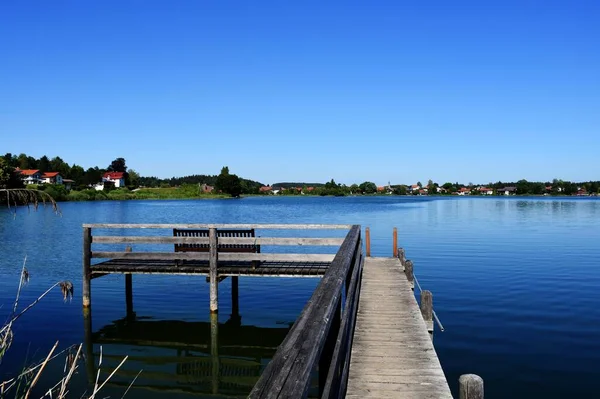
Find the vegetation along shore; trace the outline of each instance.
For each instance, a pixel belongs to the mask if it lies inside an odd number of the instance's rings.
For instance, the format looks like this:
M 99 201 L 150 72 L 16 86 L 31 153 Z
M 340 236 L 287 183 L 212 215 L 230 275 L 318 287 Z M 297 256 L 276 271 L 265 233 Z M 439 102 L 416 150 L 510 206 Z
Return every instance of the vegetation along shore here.
M 526 180 L 480 184 L 451 182 L 441 184 L 430 180 L 426 183 L 377 185 L 370 181 L 349 185 L 336 183 L 333 178 L 327 183 L 283 182 L 268 184 L 238 177 L 225 166 L 218 175 L 199 174 L 166 179 L 143 176 L 127 166 L 125 158 L 116 158 L 106 168 L 94 167 L 85 168 L 75 164 L 70 165 L 57 156 L 50 159 L 46 155 L 38 159 L 25 154 L 15 155 L 8 153 L 0 157 L 0 188 L 26 188 L 42 190 L 59 201 L 121 200 L 138 199 L 192 199 L 238 197 L 242 195 L 310 195 L 325 196 L 370 195 L 409 195 L 508 196 L 512 195 L 597 196 L 600 190 L 600 181 L 573 182 L 556 179 L 544 182 L 530 182 Z

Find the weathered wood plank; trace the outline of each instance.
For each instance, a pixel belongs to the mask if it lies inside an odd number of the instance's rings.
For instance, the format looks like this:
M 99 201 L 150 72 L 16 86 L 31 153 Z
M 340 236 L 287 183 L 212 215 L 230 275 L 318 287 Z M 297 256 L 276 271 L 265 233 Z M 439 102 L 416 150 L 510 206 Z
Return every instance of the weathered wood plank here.
M 268 237 L 219 237 L 219 243 L 229 245 L 252 245 L 295 246 L 338 246 L 342 244 L 344 238 L 290 238 Z M 209 244 L 209 237 L 188 237 L 154 236 L 94 236 L 92 242 L 105 244 L 116 243 L 132 243 L 155 244 Z
M 102 251 L 92 251 L 91 257 L 102 259 L 126 259 L 149 260 L 209 260 L 209 254 L 205 252 L 124 252 Z M 285 253 L 281 254 L 269 253 L 223 253 L 219 252 L 219 260 L 226 261 L 293 261 L 326 262 L 330 262 L 334 259 L 335 255 L 331 254 L 295 254 Z
M 348 381 L 347 398 L 451 398 L 450 390 L 429 335 L 410 283 L 405 274 L 399 258 L 367 258 L 363 272 L 362 286 L 351 357 L 350 376 Z
M 171 229 L 175 228 L 182 229 L 208 229 L 212 228 L 241 229 L 270 229 L 277 230 L 282 229 L 305 230 L 350 230 L 353 225 L 331 224 L 121 224 L 99 223 L 93 224 L 83 224 L 84 228 L 126 229 Z

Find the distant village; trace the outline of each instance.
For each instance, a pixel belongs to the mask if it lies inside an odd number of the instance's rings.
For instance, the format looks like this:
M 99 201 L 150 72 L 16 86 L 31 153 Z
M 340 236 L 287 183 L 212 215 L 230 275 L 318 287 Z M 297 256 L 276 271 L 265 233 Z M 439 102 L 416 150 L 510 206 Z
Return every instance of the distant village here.
M 42 172 L 37 169 L 24 169 L 16 168 L 15 172 L 26 186 L 34 184 L 38 185 L 43 184 L 61 185 L 65 186 L 66 190 L 70 191 L 75 181 L 69 179 L 63 178 L 59 172 Z M 124 172 L 107 172 L 102 175 L 101 180 L 91 187 L 98 191 L 104 190 L 106 185 L 110 185 L 113 187 L 118 188 L 125 187 L 125 176 Z
M 593 192 L 589 192 L 587 188 L 583 186 L 577 186 L 574 192 L 566 192 L 565 188 L 559 184 L 555 185 L 544 185 L 542 189 L 538 189 L 532 193 L 529 187 L 519 189 L 519 186 L 507 186 L 493 187 L 478 185 L 471 185 L 463 186 L 457 183 L 455 184 L 447 183 L 442 186 L 431 182 L 426 187 L 420 183 L 409 185 L 394 185 L 376 186 L 372 183 L 366 182 L 374 187 L 365 191 L 363 184 L 349 186 L 339 185 L 342 191 L 350 195 L 363 194 L 410 195 L 424 196 L 428 195 L 485 196 L 509 196 L 521 194 L 550 195 L 572 195 L 583 196 L 598 195 L 597 191 Z M 298 187 L 300 186 L 285 187 L 275 184 L 271 186 L 263 186 L 259 188 L 259 193 L 265 195 L 310 195 L 319 194 L 323 187 L 306 186 Z
M 285 187 L 277 184 L 259 187 L 257 194 L 264 195 L 327 195 L 329 190 L 337 190 L 343 195 L 371 194 L 390 195 L 411 195 L 424 196 L 428 195 L 485 196 L 508 196 L 522 194 L 553 195 L 570 195 L 583 196 L 598 195 L 597 191 L 592 193 L 584 186 L 578 186 L 569 192 L 559 183 L 555 185 L 545 185 L 537 188 L 535 193 L 530 192 L 529 188 L 519 189 L 518 185 L 496 187 L 477 185 L 471 185 L 463 186 L 457 183 L 447 183 L 441 186 L 430 181 L 426 187 L 420 183 L 409 185 L 393 185 L 377 186 L 369 181 L 359 185 L 355 184 L 351 186 L 337 184 L 333 182 L 317 186 L 299 186 Z M 69 179 L 63 178 L 59 172 L 42 172 L 37 169 L 24 169 L 16 168 L 15 172 L 25 185 L 39 184 L 63 185 L 67 191 L 71 190 L 75 182 Z M 88 187 L 103 192 L 107 186 L 111 188 L 122 188 L 126 187 L 124 172 L 105 172 L 101 177 L 100 181 Z M 208 194 L 215 193 L 215 187 L 204 183 L 198 185 L 201 193 Z

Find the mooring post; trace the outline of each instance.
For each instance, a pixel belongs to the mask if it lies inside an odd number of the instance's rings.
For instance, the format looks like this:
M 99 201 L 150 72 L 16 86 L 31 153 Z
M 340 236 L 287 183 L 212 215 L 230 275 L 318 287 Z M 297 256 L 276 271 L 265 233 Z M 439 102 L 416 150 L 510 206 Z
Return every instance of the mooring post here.
M 398 242 L 397 229 L 395 226 L 393 229 L 393 256 L 394 258 L 397 257 L 398 253 Z
M 218 241 L 216 228 L 209 228 L 209 263 L 210 269 L 209 273 L 210 285 L 210 312 L 215 314 L 218 310 L 218 277 L 217 273 L 218 255 Z
M 405 250 L 402 248 L 398 248 L 398 257 L 402 266 L 404 267 L 405 265 L 406 259 L 405 254 Z
M 87 308 L 91 306 L 91 245 L 92 241 L 91 228 L 89 227 L 84 227 L 83 230 L 83 284 L 82 293 L 83 307 Z
M 465 374 L 460 376 L 459 381 L 459 399 L 484 399 L 484 384 L 483 380 L 480 376 L 473 374 Z
M 427 326 L 428 331 L 433 339 L 433 312 L 432 295 L 431 291 L 423 290 L 421 293 L 421 305 L 420 307 L 423 318 Z
M 125 274 L 125 284 L 126 306 L 126 315 L 129 320 L 133 317 L 133 309 L 132 286 L 132 274 Z M 128 245 L 124 251 L 128 253 L 132 252 L 132 247 Z
M 95 382 L 96 374 L 94 354 L 93 350 L 92 331 L 92 325 L 91 310 L 89 307 L 83 309 L 84 329 L 84 340 L 85 362 L 86 371 L 89 387 L 93 388 Z
M 413 262 L 410 260 L 406 260 L 405 263 L 405 273 L 408 280 L 411 286 L 411 288 L 414 292 L 414 279 Z
M 366 252 L 366 256 L 369 257 L 371 256 L 371 248 L 370 235 L 370 231 L 369 227 L 366 227 L 365 234 Z
M 210 316 L 211 336 L 211 361 L 212 369 L 211 373 L 212 391 L 213 394 L 218 394 L 219 388 L 220 361 L 218 351 L 218 317 L 217 313 L 211 312 Z

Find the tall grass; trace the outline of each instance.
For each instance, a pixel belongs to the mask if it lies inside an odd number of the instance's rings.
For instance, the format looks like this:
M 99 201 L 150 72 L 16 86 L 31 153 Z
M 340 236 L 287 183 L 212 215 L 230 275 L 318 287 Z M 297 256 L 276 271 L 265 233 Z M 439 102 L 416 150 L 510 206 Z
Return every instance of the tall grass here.
M 69 393 L 69 383 L 77 372 L 79 365 L 83 359 L 82 344 L 70 346 L 55 354 L 59 344 L 57 340 L 54 345 L 43 360 L 26 368 L 16 376 L 0 382 L 0 399 L 11 397 L 21 399 L 28 399 L 31 395 L 47 365 L 59 357 L 64 356 L 63 374 L 54 385 L 44 388 L 42 398 L 66 398 Z M 27 261 L 26 256 L 21 269 L 17 291 L 10 315 L 0 328 L 0 363 L 12 345 L 14 334 L 14 324 L 53 290 L 58 287 L 65 302 L 70 301 L 74 294 L 73 284 L 69 281 L 59 281 L 55 283 L 32 302 L 19 311 L 19 302 L 22 290 L 27 286 L 30 278 L 29 272 L 26 267 Z M 8 209 L 16 209 L 20 204 L 37 210 L 40 204 L 51 206 L 52 210 L 59 215 L 60 211 L 54 199 L 48 194 L 42 191 L 34 189 L 0 189 L 0 200 L 4 195 Z M 100 385 L 99 379 L 102 362 L 101 354 L 94 387 L 91 392 L 86 392 L 82 397 L 95 399 L 101 390 L 128 358 L 127 355 L 122 361 Z M 127 389 L 126 394 L 137 379 L 137 375 Z

